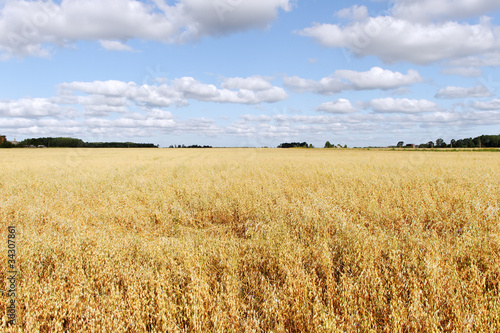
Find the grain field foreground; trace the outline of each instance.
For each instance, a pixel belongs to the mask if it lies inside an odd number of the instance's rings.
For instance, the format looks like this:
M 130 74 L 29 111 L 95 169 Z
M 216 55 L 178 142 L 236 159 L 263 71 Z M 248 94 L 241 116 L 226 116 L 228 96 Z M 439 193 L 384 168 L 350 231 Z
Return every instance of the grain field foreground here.
M 7 226 L 16 225 L 17 265 L 16 326 L 7 327 L 7 293 L 0 293 L 0 328 L 7 332 L 398 332 L 457 332 L 500 331 L 500 152 L 441 152 L 304 149 L 156 149 L 146 150 L 124 149 L 20 149 L 0 151 L 0 244 L 0 290 L 7 290 Z

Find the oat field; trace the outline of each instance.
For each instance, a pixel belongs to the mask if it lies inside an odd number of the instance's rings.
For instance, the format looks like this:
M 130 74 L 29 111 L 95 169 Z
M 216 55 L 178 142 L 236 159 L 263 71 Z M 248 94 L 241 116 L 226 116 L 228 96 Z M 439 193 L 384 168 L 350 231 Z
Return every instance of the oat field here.
M 489 332 L 500 331 L 500 152 L 482 152 L 298 149 L 11 149 L 0 150 L 0 290 L 8 290 L 7 244 L 8 226 L 15 225 L 17 245 L 16 325 L 9 327 L 7 314 L 8 294 L 1 292 L 0 329 L 6 332 Z

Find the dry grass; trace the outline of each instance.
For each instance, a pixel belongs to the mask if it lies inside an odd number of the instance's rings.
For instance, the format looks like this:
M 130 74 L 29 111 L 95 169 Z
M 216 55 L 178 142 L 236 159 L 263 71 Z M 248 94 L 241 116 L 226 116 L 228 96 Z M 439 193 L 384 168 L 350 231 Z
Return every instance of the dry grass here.
M 0 304 L 0 325 L 5 331 L 42 332 L 372 332 L 500 331 L 500 153 L 488 152 L 420 152 L 333 150 L 220 149 L 104 150 L 26 149 L 0 151 L 0 239 L 6 244 L 7 225 L 16 224 L 18 236 L 18 326 L 6 328 L 6 294 Z M 0 278 L 6 283 L 6 245 L 0 258 Z

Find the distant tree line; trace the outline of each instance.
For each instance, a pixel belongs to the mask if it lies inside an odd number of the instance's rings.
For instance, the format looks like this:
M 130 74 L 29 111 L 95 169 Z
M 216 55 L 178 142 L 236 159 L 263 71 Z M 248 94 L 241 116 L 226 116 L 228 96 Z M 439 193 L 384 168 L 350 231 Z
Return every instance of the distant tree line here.
M 11 142 L 7 141 L 6 141 L 2 143 L 0 143 L 0 148 L 10 148 L 15 147 Z
M 403 141 L 398 142 L 397 147 L 399 148 L 404 147 L 408 147 L 413 146 L 417 148 L 496 148 L 500 147 L 500 135 L 483 135 L 473 138 L 468 138 L 456 140 L 452 139 L 450 143 L 446 143 L 442 138 L 437 139 L 436 142 L 431 141 L 417 145 L 407 145 L 405 146 Z
M 296 142 L 292 142 L 290 143 L 282 143 L 276 148 L 313 148 L 315 147 L 311 144 L 307 144 L 307 142 L 300 142 L 302 143 Z
M 336 147 L 334 144 L 332 144 L 328 141 L 327 140 L 324 146 L 324 148 L 337 148 L 341 147 L 343 148 L 347 148 L 347 145 L 341 146 L 343 145 L 338 144 Z
M 157 145 L 150 143 L 144 143 L 124 142 L 97 142 L 93 143 L 85 143 L 84 147 L 95 148 L 158 148 L 158 145 Z
M 187 146 L 183 145 L 170 145 L 169 148 L 212 148 L 212 146 L 206 145 L 202 146 L 198 145 L 191 145 Z
M 75 148 L 79 147 L 84 148 L 158 148 L 158 146 L 151 143 L 144 143 L 122 142 L 85 142 L 81 139 L 64 137 L 47 137 L 43 138 L 36 138 L 26 139 L 22 141 L 18 144 L 18 147 L 40 146 L 51 147 L 68 147 Z

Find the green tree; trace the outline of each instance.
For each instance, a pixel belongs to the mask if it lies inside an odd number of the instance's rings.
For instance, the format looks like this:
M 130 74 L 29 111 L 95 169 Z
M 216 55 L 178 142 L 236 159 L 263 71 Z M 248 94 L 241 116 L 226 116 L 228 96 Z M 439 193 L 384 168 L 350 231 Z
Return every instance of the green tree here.
M 3 142 L 1 145 L 0 143 L 0 148 L 12 148 L 13 146 L 13 145 L 10 141 L 7 141 Z
M 435 146 L 438 148 L 446 148 L 446 144 L 442 138 L 440 138 L 436 140 L 436 142 Z
M 397 145 L 398 148 L 402 148 L 404 146 L 404 142 L 403 141 L 399 141 L 397 144 Z
M 324 148 L 331 148 L 332 146 L 330 142 L 328 140 L 325 144 Z

